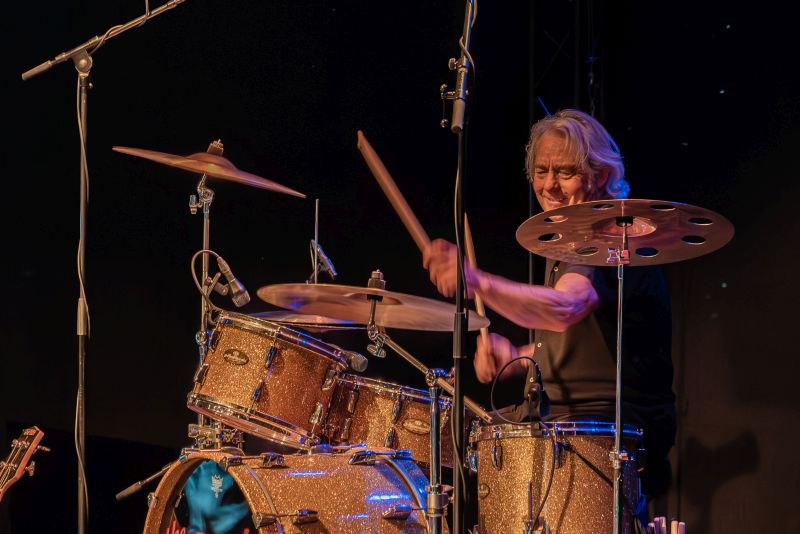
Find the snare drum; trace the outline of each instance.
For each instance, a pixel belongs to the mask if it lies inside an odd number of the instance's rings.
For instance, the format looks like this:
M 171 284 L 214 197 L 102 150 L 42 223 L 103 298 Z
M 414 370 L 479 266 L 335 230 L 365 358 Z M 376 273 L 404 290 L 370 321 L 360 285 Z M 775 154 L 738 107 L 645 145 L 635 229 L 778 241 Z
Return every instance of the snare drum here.
M 410 450 L 416 461 L 426 465 L 430 463 L 430 396 L 427 392 L 396 384 L 347 374 L 339 377 L 325 429 L 326 436 L 335 444 L 362 443 L 373 446 Z M 451 398 L 446 396 L 440 398 L 441 464 L 445 467 L 452 467 L 452 442 L 450 424 Z
M 222 311 L 211 334 L 208 353 L 195 375 L 195 383 L 187 402 L 189 408 L 232 427 L 268 440 L 295 448 L 306 449 L 318 443 L 318 436 L 334 391 L 337 376 L 346 368 L 346 360 L 338 347 L 324 343 L 302 332 L 257 318 L 229 312 Z
M 483 426 L 471 436 L 471 463 L 478 471 L 478 490 L 479 530 L 481 534 L 533 531 L 540 527 L 543 531 L 564 534 L 609 534 L 613 532 L 613 467 L 610 455 L 614 442 L 614 424 L 594 422 L 556 422 L 533 428 L 529 425 L 510 425 Z M 623 509 L 623 534 L 634 534 L 633 517 L 640 498 L 640 492 L 636 458 L 642 433 L 625 425 L 623 444 L 631 459 L 624 464 L 622 493 Z M 524 530 L 526 523 L 533 525 L 536 511 L 541 505 L 552 471 L 552 484 L 535 528 Z
M 252 533 L 326 533 L 330 532 L 421 533 L 428 532 L 424 509 L 426 505 L 428 479 L 408 454 L 386 449 L 353 449 L 343 453 L 323 453 L 283 455 L 268 453 L 257 456 L 245 456 L 229 450 L 190 451 L 167 471 L 157 488 L 148 498 L 149 508 L 143 534 L 162 534 L 166 532 L 182 532 L 192 520 L 198 522 L 196 509 L 218 509 L 223 506 L 236 513 L 234 521 L 244 520 L 237 524 Z M 203 500 L 193 503 L 187 482 L 196 469 L 201 480 L 193 480 L 193 487 L 204 489 Z M 244 496 L 235 502 L 224 502 L 234 483 Z M 210 470 L 205 461 L 217 462 Z M 240 503 L 250 510 L 240 511 Z

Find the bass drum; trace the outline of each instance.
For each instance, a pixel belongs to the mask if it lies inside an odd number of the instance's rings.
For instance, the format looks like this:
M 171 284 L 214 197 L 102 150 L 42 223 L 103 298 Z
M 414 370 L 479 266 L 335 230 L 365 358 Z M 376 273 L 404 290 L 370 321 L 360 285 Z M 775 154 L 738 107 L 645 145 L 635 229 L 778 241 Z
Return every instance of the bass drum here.
M 361 448 L 335 453 L 315 453 L 284 455 L 265 453 L 259 456 L 243 456 L 240 451 L 233 449 L 188 451 L 166 473 L 155 491 L 148 496 L 149 508 L 143 534 L 159 534 L 190 531 L 185 529 L 207 528 L 215 523 L 198 520 L 199 508 L 207 509 L 215 497 L 234 514 L 241 505 L 241 515 L 234 518 L 227 531 L 238 534 L 245 532 L 256 533 L 427 533 L 428 528 L 424 513 L 428 480 L 406 451 Z M 191 487 L 211 488 L 200 497 L 192 497 Z M 230 502 L 230 494 L 243 494 L 240 502 Z
M 613 530 L 613 466 L 609 455 L 614 443 L 614 424 L 597 422 L 557 422 L 531 426 L 508 424 L 482 427 L 469 438 L 472 446 L 470 462 L 478 474 L 479 534 L 518 532 L 545 532 L 555 534 L 611 534 Z M 623 504 L 623 534 L 634 534 L 634 515 L 641 497 L 637 467 L 637 456 L 642 433 L 627 424 L 623 434 L 623 447 L 630 455 L 623 472 L 622 500 Z M 537 521 L 536 512 L 541 506 L 544 498 L 544 504 Z

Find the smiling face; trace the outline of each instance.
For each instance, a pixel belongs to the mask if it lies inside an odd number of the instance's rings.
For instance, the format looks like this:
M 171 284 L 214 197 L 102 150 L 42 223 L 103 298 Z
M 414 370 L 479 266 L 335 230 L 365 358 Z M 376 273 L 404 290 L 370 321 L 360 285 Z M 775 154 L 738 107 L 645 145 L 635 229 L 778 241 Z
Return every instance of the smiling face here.
M 593 190 L 597 189 L 595 177 L 590 174 L 590 170 L 582 168 L 568 150 L 566 137 L 558 131 L 551 130 L 544 133 L 537 143 L 534 163 L 532 171 L 532 185 L 539 204 L 546 211 L 560 207 L 584 202 L 593 199 Z

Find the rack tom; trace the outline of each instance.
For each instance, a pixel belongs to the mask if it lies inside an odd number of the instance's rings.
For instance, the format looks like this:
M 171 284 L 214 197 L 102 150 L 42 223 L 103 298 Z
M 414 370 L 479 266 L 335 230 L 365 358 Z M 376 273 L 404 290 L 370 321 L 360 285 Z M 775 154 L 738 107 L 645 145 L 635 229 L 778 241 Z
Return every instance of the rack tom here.
M 325 434 L 333 444 L 352 444 L 363 443 L 367 445 L 410 450 L 416 461 L 426 465 L 430 464 L 430 418 L 431 396 L 425 391 L 391 383 L 348 374 L 339 377 L 325 428 Z M 452 467 L 452 443 L 450 423 L 451 397 L 440 397 L 441 463 L 443 467 Z
M 195 375 L 194 386 L 186 401 L 189 408 L 232 427 L 273 442 L 301 449 L 307 449 L 319 442 L 320 429 L 325 420 L 338 375 L 346 368 L 346 360 L 341 349 L 296 330 L 254 317 L 222 311 L 211 334 L 207 355 Z

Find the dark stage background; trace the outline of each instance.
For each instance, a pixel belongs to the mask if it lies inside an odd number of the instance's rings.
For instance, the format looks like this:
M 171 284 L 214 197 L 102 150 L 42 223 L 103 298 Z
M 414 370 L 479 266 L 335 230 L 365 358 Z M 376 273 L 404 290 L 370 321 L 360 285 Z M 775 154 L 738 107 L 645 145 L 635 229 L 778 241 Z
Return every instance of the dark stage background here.
M 185 426 L 195 418 L 184 406 L 195 365 L 199 299 L 189 275 L 188 260 L 201 243 L 201 215 L 190 216 L 187 201 L 197 182 L 194 176 L 110 151 L 115 144 L 182 154 L 203 151 L 211 140 L 221 138 L 227 155 L 238 167 L 307 193 L 307 201 L 228 183 L 217 183 L 212 215 L 212 248 L 223 254 L 252 294 L 262 285 L 303 281 L 309 273 L 308 241 L 313 235 L 314 197 L 321 200 L 320 241 L 340 272 L 338 282 L 362 286 L 374 267 L 384 270 L 390 289 L 436 298 L 416 248 L 356 150 L 356 130 L 364 130 L 431 236 L 452 237 L 452 196 L 456 151 L 454 135 L 440 128 L 439 84 L 454 83 L 446 59 L 458 53 L 464 3 L 439 0 L 413 3 L 192 0 L 107 44 L 95 55 L 88 127 L 91 182 L 86 281 L 93 325 L 87 363 L 88 458 L 92 532 L 137 532 L 145 519 L 145 491 L 118 505 L 113 493 L 163 466 L 186 444 Z M 672 489 L 657 505 L 660 511 L 687 521 L 691 532 L 800 532 L 794 501 L 800 489 L 800 465 L 794 450 L 798 436 L 796 314 L 797 157 L 800 135 L 795 15 L 766 3 L 531 2 L 481 2 L 472 45 L 478 80 L 473 96 L 465 197 L 481 266 L 520 281 L 528 277 L 527 255 L 513 237 L 529 210 L 523 151 L 530 123 L 544 114 L 538 98 L 551 110 L 575 106 L 595 110 L 622 147 L 635 197 L 681 201 L 720 211 L 736 224 L 737 235 L 727 247 L 707 257 L 666 267 L 674 305 L 674 355 L 680 420 Z M 77 293 L 75 262 L 78 228 L 78 149 L 75 70 L 67 63 L 23 84 L 18 74 L 110 27 L 142 14 L 143 3 L 86 1 L 19 4 L 2 20 L 5 60 L 4 256 L 0 362 L 0 454 L 24 425 L 38 424 L 54 452 L 40 455 L 37 477 L 16 483 L 3 503 L 0 532 L 72 532 L 75 527 L 75 463 L 71 440 L 76 387 L 75 312 Z M 396 339 L 431 366 L 449 366 L 450 336 L 396 332 Z M 368 375 L 420 387 L 423 383 L 402 360 L 392 355 L 384 361 L 371 360 Z M 493 329 L 523 344 L 528 333 L 493 315 Z M 366 336 L 358 333 L 336 336 L 335 342 L 364 353 Z M 488 405 L 488 389 L 478 384 L 467 365 L 467 392 Z M 271 309 L 254 298 L 247 312 Z M 515 400 L 514 384 L 498 402 Z

